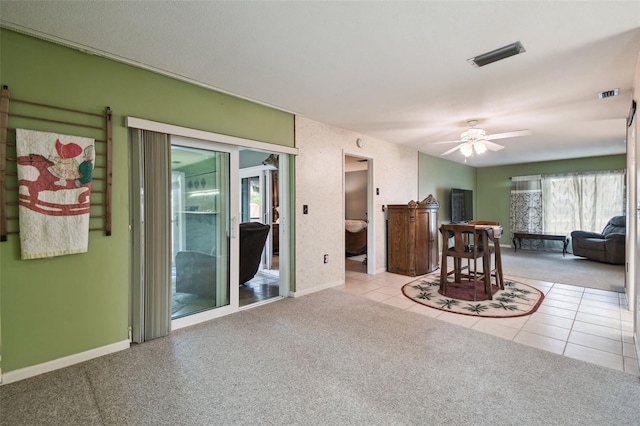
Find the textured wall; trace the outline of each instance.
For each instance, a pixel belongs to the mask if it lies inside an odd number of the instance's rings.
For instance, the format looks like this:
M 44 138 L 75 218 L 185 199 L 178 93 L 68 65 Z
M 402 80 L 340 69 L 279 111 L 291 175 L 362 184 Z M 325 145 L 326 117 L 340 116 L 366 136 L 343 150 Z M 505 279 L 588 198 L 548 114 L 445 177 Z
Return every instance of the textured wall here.
M 344 283 L 344 181 L 343 158 L 345 154 L 360 156 L 372 159 L 373 179 L 373 188 L 379 188 L 380 194 L 373 196 L 373 212 L 371 219 L 375 234 L 374 243 L 376 248 L 375 269 L 381 272 L 386 266 L 386 250 L 385 217 L 381 206 L 389 204 L 403 204 L 417 199 L 418 165 L 418 151 L 365 137 L 361 135 L 304 118 L 296 117 L 296 147 L 300 150 L 296 160 L 296 179 L 295 200 L 296 222 L 296 294 Z M 356 146 L 357 137 L 365 141 L 363 149 Z M 329 254 L 329 263 L 323 264 L 323 254 Z M 309 213 L 303 214 L 303 205 L 308 205 Z

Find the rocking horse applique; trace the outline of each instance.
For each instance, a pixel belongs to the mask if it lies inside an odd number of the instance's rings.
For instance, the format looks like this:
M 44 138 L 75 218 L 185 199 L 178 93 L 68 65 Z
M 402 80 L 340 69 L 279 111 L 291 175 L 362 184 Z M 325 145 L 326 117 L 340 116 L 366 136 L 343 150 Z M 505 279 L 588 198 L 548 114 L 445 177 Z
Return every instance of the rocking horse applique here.
M 93 164 L 93 144 L 84 148 L 73 142 L 65 144 L 56 139 L 55 148 L 57 155 L 52 159 L 46 158 L 43 154 L 33 153 L 17 157 L 17 164 L 22 167 L 29 166 L 33 168 L 28 175 L 36 179 L 19 179 L 18 184 L 21 188 L 19 201 L 20 205 L 46 215 L 72 215 L 85 214 L 89 212 L 89 198 L 92 178 Z M 48 192 L 64 191 L 66 194 L 52 194 Z M 77 159 L 84 152 L 84 156 L 80 164 Z

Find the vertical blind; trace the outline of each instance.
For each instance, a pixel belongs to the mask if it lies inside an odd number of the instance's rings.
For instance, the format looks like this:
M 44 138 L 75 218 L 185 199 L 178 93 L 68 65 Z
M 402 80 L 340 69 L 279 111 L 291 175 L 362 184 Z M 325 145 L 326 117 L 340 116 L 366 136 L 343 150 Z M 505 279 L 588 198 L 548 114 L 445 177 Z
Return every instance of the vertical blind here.
M 169 135 L 143 130 L 130 129 L 130 136 L 132 167 L 132 188 L 140 188 L 139 194 L 132 192 L 132 222 L 133 262 L 132 329 L 132 340 L 139 343 L 167 335 L 170 331 L 171 323 L 171 223 L 170 198 L 171 194 L 170 139 Z

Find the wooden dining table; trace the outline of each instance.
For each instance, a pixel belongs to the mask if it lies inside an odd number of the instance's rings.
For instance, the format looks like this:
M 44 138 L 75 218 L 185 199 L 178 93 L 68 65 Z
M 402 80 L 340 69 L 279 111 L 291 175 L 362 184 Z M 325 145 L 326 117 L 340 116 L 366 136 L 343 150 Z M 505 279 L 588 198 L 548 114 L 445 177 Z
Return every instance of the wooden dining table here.
M 491 299 L 491 286 L 490 277 L 495 276 L 497 285 L 500 289 L 504 289 L 504 280 L 502 268 L 500 245 L 500 241 L 503 231 L 502 226 L 493 222 L 486 222 L 478 221 L 459 225 L 473 225 L 475 230 L 474 237 L 478 239 L 474 242 L 480 244 L 484 247 L 488 247 L 489 240 L 493 246 L 495 259 L 495 267 L 491 269 L 491 250 L 485 248 L 484 253 L 483 268 L 488 267 L 490 271 L 485 282 L 485 289 L 488 293 L 489 299 Z M 445 272 L 444 276 L 446 277 L 446 265 L 441 265 Z M 456 273 L 457 278 L 460 273 Z

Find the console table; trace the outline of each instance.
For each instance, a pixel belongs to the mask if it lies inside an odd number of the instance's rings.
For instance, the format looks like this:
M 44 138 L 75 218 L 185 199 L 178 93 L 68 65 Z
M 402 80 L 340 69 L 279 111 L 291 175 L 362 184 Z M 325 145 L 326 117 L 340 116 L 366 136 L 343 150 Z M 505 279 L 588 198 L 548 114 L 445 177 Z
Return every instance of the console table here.
M 513 232 L 513 240 L 514 250 L 517 251 L 518 246 L 516 243 L 517 240 L 521 249 L 521 239 L 536 239 L 540 240 L 563 241 L 563 257 L 566 255 L 569 239 L 568 235 L 556 234 L 543 234 L 537 233 L 517 232 Z

